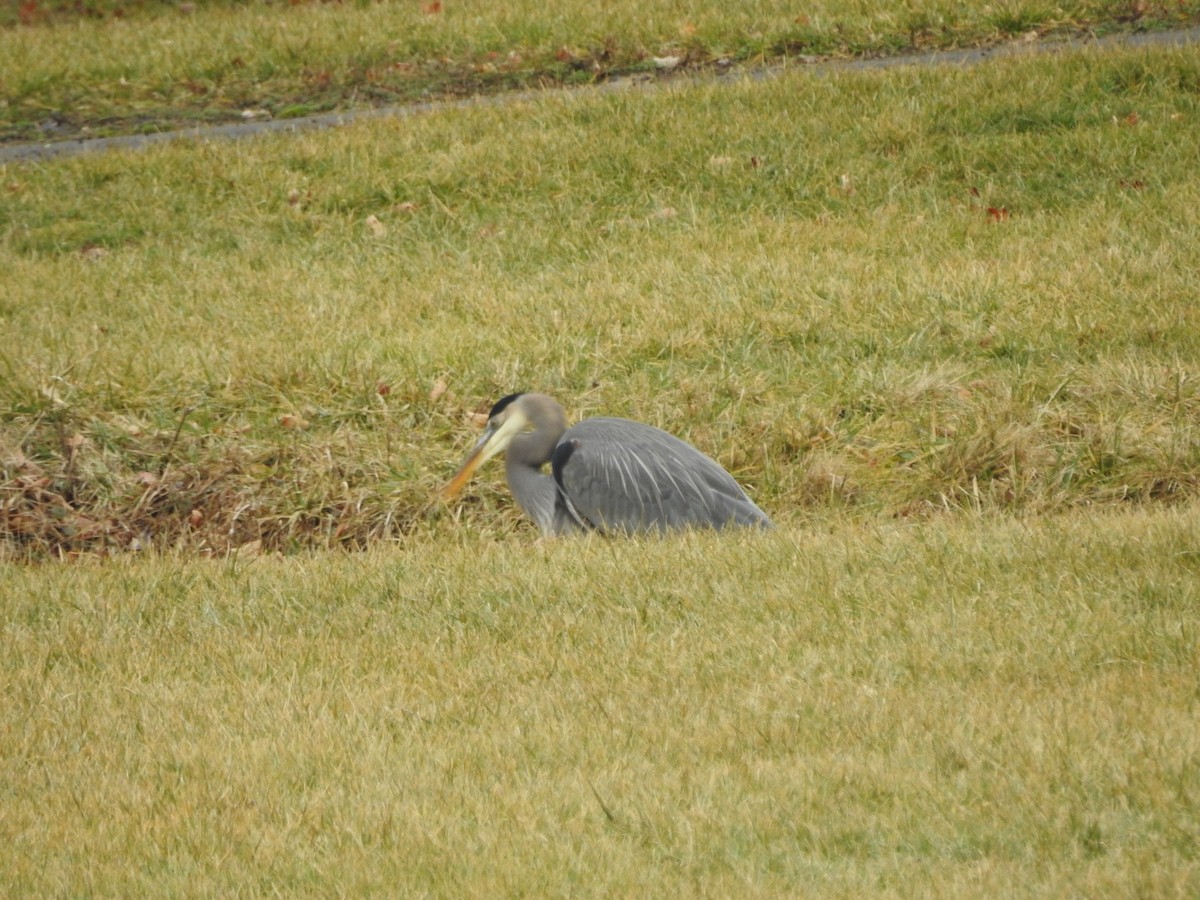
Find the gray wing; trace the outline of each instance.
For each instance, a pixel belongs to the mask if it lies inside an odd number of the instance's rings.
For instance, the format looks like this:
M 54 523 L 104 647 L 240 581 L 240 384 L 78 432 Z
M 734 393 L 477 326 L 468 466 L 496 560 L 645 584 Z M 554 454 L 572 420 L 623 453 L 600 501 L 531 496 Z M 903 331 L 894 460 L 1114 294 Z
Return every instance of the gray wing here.
M 685 442 L 652 426 L 623 419 L 599 418 L 586 420 L 567 430 L 557 445 L 551 467 L 559 490 L 557 516 L 563 531 L 578 527 L 606 532 L 660 532 L 690 528 L 723 528 L 729 526 L 771 527 L 771 522 L 720 465 Z

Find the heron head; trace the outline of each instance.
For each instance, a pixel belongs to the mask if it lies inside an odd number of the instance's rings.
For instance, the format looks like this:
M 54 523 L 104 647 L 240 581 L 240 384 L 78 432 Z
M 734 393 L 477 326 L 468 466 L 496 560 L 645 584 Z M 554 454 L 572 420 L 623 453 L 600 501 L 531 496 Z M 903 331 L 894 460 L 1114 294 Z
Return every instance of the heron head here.
M 457 495 L 476 470 L 485 462 L 508 447 L 513 438 L 532 427 L 531 419 L 521 399 L 529 395 L 518 393 L 506 396 L 495 404 L 490 412 L 485 430 L 458 471 L 441 492 L 443 499 L 450 499 Z

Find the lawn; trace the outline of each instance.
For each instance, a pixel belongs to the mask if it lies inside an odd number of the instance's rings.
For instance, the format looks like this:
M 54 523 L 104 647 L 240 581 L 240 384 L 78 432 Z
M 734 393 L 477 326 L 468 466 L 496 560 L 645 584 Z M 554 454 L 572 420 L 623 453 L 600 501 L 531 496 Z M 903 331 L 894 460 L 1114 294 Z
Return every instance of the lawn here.
M 6 577 L 0 652 L 3 850 L 0 881 L 9 895 L 611 895 L 1188 897 L 1200 890 L 1200 721 L 1197 694 L 1200 517 L 1194 507 L 1038 517 L 947 516 L 924 522 L 826 520 L 821 527 L 740 538 L 693 536 L 667 541 L 500 541 L 464 530 L 353 555 L 319 555 L 223 563 L 168 557 L 12 570 Z
M 550 13 L 544 3 L 527 0 L 412 0 L 340 2 L 247 0 L 20 0 L 0 7 L 0 142 L 136 133 L 250 118 L 291 118 L 319 112 L 541 87 L 602 82 L 614 77 L 834 58 L 889 56 L 898 53 L 1188 27 L 1200 24 L 1200 4 L 1193 0 L 1080 0 L 1054 5 L 1035 0 L 1012 0 L 991 4 L 914 0 L 901 4 L 815 0 L 800 5 L 782 0 L 749 0 L 734 4 L 700 4 L 669 0 L 602 3 L 558 0 Z
M 722 461 L 781 522 L 802 524 L 811 510 L 850 509 L 869 516 L 920 516 L 964 508 L 1032 513 L 1095 504 L 1187 501 L 1197 495 L 1200 321 L 1196 54 L 1187 48 L 1007 59 L 971 69 L 914 68 L 566 95 L 363 123 L 330 133 L 226 143 L 190 143 L 2 170 L 0 314 L 10 338 L 0 352 L 8 552 L 55 555 L 153 545 L 220 552 L 259 540 L 266 549 L 362 545 L 425 527 L 429 498 L 477 432 L 477 414 L 514 389 L 538 389 L 560 396 L 572 417 L 602 413 L 636 417 L 680 434 Z M 470 527 L 513 528 L 488 481 L 457 510 Z
M 797 71 L 769 77 L 556 93 L 236 142 L 196 141 L 0 167 L 0 687 L 1 886 L 10 894 L 601 894 L 1191 897 L 1200 891 L 1196 627 L 1200 504 L 1200 58 L 1191 47 L 1010 56 L 968 68 Z M 514 508 L 496 463 L 450 508 L 433 502 L 497 398 L 520 388 L 555 394 L 572 416 L 624 415 L 670 429 L 721 461 L 779 526 L 772 534 L 543 542 Z M 267 20 L 360 36 L 395 4 L 197 7 L 188 40 Z M 145 3 L 120 20 L 48 19 L 0 32 L 8 42 L 175 28 L 180 16 Z M 101 48 L 82 44 L 79 91 L 93 91 Z M 667 52 L 631 25 L 617 43 Z M 692 9 L 646 15 L 645 22 L 693 22 Z M 864 4 L 856 23 L 885 17 Z

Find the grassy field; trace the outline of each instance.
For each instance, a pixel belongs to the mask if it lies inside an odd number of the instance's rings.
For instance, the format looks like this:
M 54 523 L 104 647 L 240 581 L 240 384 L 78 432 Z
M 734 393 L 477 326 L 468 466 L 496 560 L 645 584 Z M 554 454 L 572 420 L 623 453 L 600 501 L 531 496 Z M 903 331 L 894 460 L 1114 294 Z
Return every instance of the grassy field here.
M 912 68 L 575 93 L 238 142 L 194 142 L 0 168 L 0 827 L 0 890 L 9 895 L 334 894 L 472 895 L 1193 896 L 1200 892 L 1200 639 L 1195 625 L 1200 586 L 1200 62 L 1193 47 L 1007 58 L 968 69 Z M 541 541 L 514 510 L 497 464 L 450 510 L 429 503 L 478 433 L 478 413 L 517 388 L 554 393 L 573 416 L 623 414 L 670 429 L 720 459 L 780 526 L 773 534 L 642 541 Z M 397 5 L 192 10 L 188 40 L 221 39 L 225 24 L 323 22 L 362 35 Z M 145 3 L 121 22 L 48 19 L 2 32 L 5 48 L 64 35 L 180 26 Z M 74 45 L 81 92 L 93 91 L 102 50 Z M 693 11 L 647 9 L 645 23 L 693 21 Z M 57 54 L 24 56 L 53 85 Z M 708 41 L 736 43 L 737 21 L 725 21 Z M 659 47 L 629 25 L 620 45 Z M 894 24 L 877 36 L 899 46 L 906 30 Z M 860 27 L 887 16 L 863 4 Z
M 13 570 L 6 574 L 0 659 L 3 841 L 0 882 L 9 895 L 538 895 L 1191 897 L 1200 891 L 1200 720 L 1197 690 L 1200 516 L 1194 508 L 1044 517 L 1036 520 L 962 516 L 921 523 L 828 521 L 819 529 L 737 538 L 688 537 L 670 541 L 499 542 L 466 531 L 373 552 L 231 563 L 170 558 Z
M 144 132 L 253 117 L 290 118 L 322 111 L 559 84 L 586 84 L 621 74 L 677 70 L 827 56 L 887 55 L 910 50 L 988 45 L 1014 40 L 1200 25 L 1200 4 L 1193 0 L 1078 0 L 1058 4 L 1021 0 L 987 4 L 913 0 L 900 4 L 814 0 L 800 5 L 782 0 L 749 0 L 734 4 L 696 4 L 670 0 L 597 4 L 580 0 L 558 0 L 549 13 L 545 3 L 528 0 L 405 0 L 401 2 L 164 2 L 160 0 L 24 0 L 0 6 L 0 142 Z
M 809 509 L 910 516 L 957 508 L 1039 512 L 1084 504 L 1191 500 L 1200 486 L 1200 306 L 1200 197 L 1196 53 L 1183 49 L 1008 60 L 969 70 L 920 69 L 579 95 L 367 123 L 333 133 L 228 144 L 188 144 L 0 171 L 0 310 L 9 339 L 0 350 L 0 400 L 9 552 L 40 554 L 157 545 L 218 551 L 260 540 L 268 550 L 364 543 L 423 527 L 427 499 L 475 434 L 473 415 L 513 389 L 539 389 L 562 397 L 571 415 L 624 414 L 674 430 L 720 458 L 782 522 L 802 523 Z M 486 485 L 463 510 L 472 527 L 510 527 Z

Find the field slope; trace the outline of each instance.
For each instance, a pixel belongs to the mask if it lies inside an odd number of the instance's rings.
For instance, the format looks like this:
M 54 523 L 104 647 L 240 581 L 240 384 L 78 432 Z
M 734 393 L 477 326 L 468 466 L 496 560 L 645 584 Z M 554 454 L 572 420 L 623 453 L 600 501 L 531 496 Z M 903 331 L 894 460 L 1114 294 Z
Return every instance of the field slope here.
M 11 895 L 332 894 L 472 895 L 1193 896 L 1200 892 L 1200 636 L 1200 141 L 1200 57 L 1190 48 L 1011 56 L 967 69 L 796 72 L 773 78 L 557 94 L 237 143 L 196 141 L 0 168 L 0 793 L 0 889 Z M 642 541 L 544 541 L 517 515 L 494 464 L 451 509 L 431 503 L 497 397 L 520 388 L 556 394 L 572 415 L 626 415 L 672 430 L 721 460 L 780 526 L 771 534 Z M 280 11 L 351 28 L 397 5 Z M 269 10 L 218 5 L 192 11 L 229 23 L 266 22 Z M 165 27 L 147 3 L 132 19 L 77 28 Z M 52 17 L 21 27 L 29 41 L 71 26 Z M 79 50 L 80 91 L 94 89 L 90 58 Z M 863 29 L 883 15 L 863 5 Z
M 5 495 L 0 522 L 10 554 L 45 555 L 159 545 L 221 552 L 257 540 L 267 549 L 363 544 L 424 526 L 427 500 L 478 428 L 471 416 L 511 390 L 536 388 L 561 396 L 571 415 L 624 414 L 677 431 L 720 459 L 785 523 L 828 507 L 895 516 L 967 508 L 1038 512 L 1084 504 L 1189 501 L 1200 487 L 1200 351 L 1198 56 L 1187 48 L 1007 59 L 971 69 L 907 69 L 575 95 L 363 123 L 332 133 L 227 144 L 189 144 L 2 170 L 0 310 L 9 339 L 0 350 L 0 457 Z M 487 491 L 480 523 L 504 527 Z

